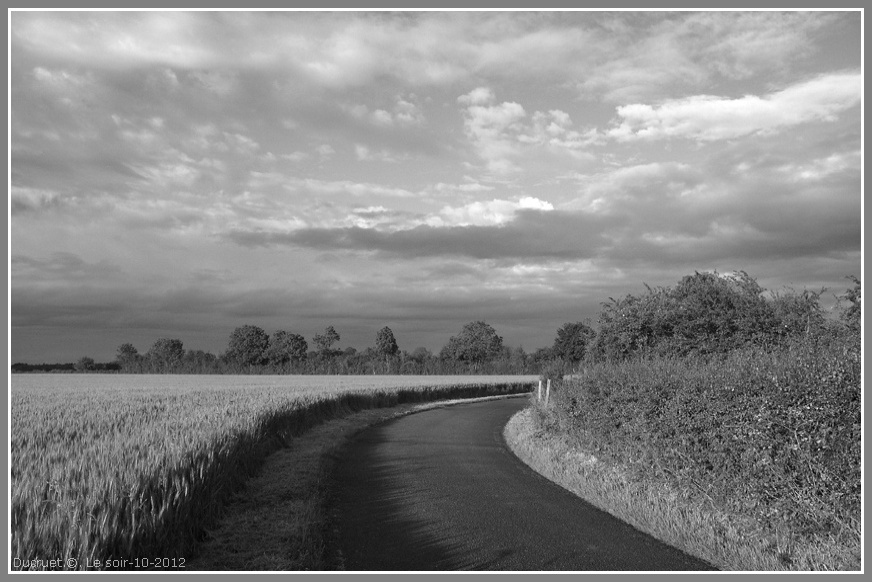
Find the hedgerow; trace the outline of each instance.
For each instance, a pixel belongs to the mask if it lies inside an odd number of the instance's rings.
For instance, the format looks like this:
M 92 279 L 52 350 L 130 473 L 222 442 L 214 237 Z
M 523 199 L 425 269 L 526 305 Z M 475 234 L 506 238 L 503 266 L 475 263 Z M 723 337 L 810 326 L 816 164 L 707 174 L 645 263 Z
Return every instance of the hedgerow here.
M 592 363 L 552 390 L 552 407 L 540 410 L 542 424 L 574 436 L 581 448 L 626 467 L 637 479 L 659 479 L 706 498 L 722 510 L 754 518 L 763 537 L 774 530 L 793 534 L 859 537 L 861 487 L 860 346 L 855 335 L 840 334 L 835 337 L 802 338 L 767 350 L 744 348 L 722 355 L 673 357 L 661 356 L 639 357 L 617 363 Z
M 789 291 L 769 295 L 744 271 L 725 276 L 701 272 L 683 278 L 675 287 L 654 288 L 604 304 L 597 333 L 579 370 L 554 384 L 549 408 L 537 407 L 539 428 L 568 436 L 582 449 L 627 470 L 631 478 L 648 482 L 666 482 L 675 490 L 713 504 L 717 510 L 739 517 L 765 539 L 774 532 L 791 537 L 815 536 L 844 541 L 846 547 L 859 548 L 861 477 L 861 389 L 860 280 L 850 277 L 855 286 L 839 299 L 847 302 L 838 321 L 826 317 L 818 302 L 822 293 Z M 791 552 L 779 548 L 779 557 L 788 564 Z

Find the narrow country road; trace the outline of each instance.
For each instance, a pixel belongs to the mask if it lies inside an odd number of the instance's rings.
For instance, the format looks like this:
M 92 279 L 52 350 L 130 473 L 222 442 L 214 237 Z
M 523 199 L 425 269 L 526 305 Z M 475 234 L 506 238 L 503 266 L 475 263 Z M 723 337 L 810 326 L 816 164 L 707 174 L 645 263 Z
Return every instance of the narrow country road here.
M 535 473 L 513 455 L 504 442 L 502 431 L 509 418 L 528 403 L 524 397 L 449 406 L 400 418 L 363 431 L 344 452 L 338 464 L 332 511 L 336 533 L 334 555 L 346 571 L 528 570 L 532 571 L 711 570 L 709 565 L 655 539 L 610 516 Z

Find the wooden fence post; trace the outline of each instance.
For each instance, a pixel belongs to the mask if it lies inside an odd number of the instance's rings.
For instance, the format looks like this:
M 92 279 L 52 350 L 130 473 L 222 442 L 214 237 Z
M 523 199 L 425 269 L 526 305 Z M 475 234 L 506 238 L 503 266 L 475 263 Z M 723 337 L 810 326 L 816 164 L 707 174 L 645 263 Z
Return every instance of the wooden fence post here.
M 545 400 L 545 407 L 547 408 L 549 400 L 550 394 L 551 383 L 551 379 L 548 379 L 547 382 Z
M 537 400 L 540 401 L 542 400 L 542 380 L 539 380 L 537 398 Z

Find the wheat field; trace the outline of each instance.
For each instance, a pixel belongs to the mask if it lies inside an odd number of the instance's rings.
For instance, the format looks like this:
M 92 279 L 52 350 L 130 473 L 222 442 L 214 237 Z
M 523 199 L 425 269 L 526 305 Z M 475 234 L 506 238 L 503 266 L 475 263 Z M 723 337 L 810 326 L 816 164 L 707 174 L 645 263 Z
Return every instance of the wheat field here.
M 10 401 L 11 521 L 11 570 L 142 568 L 153 558 L 172 559 L 185 556 L 201 537 L 204 530 L 218 516 L 225 500 L 258 468 L 265 456 L 314 424 L 349 411 L 407 402 L 528 391 L 537 378 L 533 376 L 224 376 L 69 375 L 37 374 L 12 376 Z

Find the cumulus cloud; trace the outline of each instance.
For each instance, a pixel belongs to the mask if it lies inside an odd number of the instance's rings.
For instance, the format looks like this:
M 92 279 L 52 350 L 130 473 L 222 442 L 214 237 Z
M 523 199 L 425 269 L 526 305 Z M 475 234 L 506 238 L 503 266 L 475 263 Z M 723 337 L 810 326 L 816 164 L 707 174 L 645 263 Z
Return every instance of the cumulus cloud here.
M 389 110 L 381 108 L 370 109 L 368 106 L 361 104 L 343 107 L 354 117 L 380 127 L 405 127 L 419 125 L 425 123 L 425 117 L 419 106 L 413 101 L 417 98 L 413 95 L 410 96 L 397 96 L 393 105 Z
M 723 98 L 703 95 L 668 101 L 658 106 L 636 104 L 617 107 L 617 114 L 622 119 L 618 126 L 609 131 L 609 136 L 619 140 L 658 139 L 676 137 L 705 141 L 737 138 L 748 135 L 776 132 L 784 128 L 814 121 L 831 121 L 840 113 L 859 104 L 861 93 L 860 75 L 856 72 L 824 75 L 786 88 L 762 97 L 750 95 L 735 99 Z
M 527 113 L 521 104 L 514 102 L 496 103 L 496 97 L 493 91 L 486 87 L 480 87 L 458 97 L 457 101 L 464 106 L 464 130 L 480 157 L 485 161 L 487 169 L 497 175 L 514 173 L 520 170 L 519 157 L 536 147 L 546 147 L 554 151 L 565 152 L 577 157 L 585 158 L 584 148 L 600 142 L 601 138 L 595 128 L 583 133 L 572 129 L 572 120 L 566 112 L 557 109 L 546 112 L 535 111 L 529 123 Z

